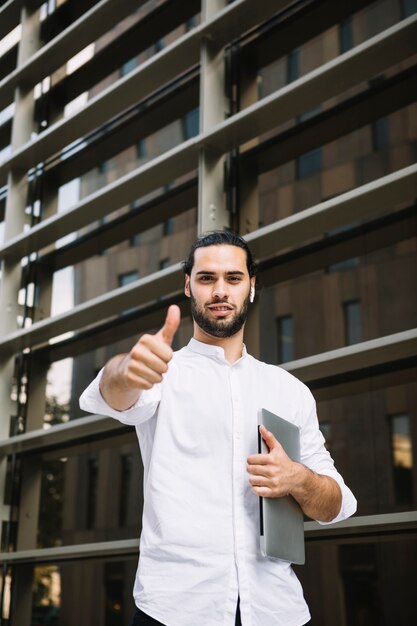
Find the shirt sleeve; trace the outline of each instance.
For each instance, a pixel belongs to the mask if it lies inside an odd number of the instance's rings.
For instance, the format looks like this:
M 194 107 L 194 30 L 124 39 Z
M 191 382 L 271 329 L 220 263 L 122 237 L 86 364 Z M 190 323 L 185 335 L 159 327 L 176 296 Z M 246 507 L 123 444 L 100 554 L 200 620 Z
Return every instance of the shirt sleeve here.
M 109 416 L 116 419 L 122 423 L 128 425 L 137 425 L 149 419 L 156 413 L 161 397 L 161 383 L 156 384 L 149 390 L 142 391 L 136 403 L 127 410 L 119 411 L 111 407 L 104 399 L 100 391 L 99 385 L 101 380 L 104 368 L 103 368 L 96 377 L 84 391 L 79 400 L 79 404 L 81 409 L 90 413 Z
M 344 520 L 354 514 L 357 508 L 357 502 L 352 492 L 345 483 L 342 476 L 335 467 L 334 462 L 329 452 L 325 447 L 325 440 L 319 428 L 315 401 L 310 391 L 306 387 L 306 392 L 303 402 L 302 416 L 300 420 L 301 429 L 300 433 L 301 449 L 301 462 L 312 470 L 319 474 L 328 476 L 334 479 L 338 484 L 341 490 L 342 496 L 342 501 L 341 508 L 337 516 L 329 522 L 322 522 L 318 520 L 320 524 L 326 524 L 333 523 Z

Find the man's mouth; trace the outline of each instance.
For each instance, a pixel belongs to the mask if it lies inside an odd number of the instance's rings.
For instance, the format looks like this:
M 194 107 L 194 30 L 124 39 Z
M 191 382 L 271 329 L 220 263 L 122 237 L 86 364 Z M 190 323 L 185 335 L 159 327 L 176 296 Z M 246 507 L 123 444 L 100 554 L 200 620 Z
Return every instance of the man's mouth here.
M 211 310 L 233 310 L 233 307 L 230 305 L 226 303 L 222 303 L 220 304 L 216 304 L 208 305 L 208 308 Z
M 217 317 L 218 316 L 224 316 L 228 314 L 234 310 L 234 307 L 226 303 L 222 303 L 220 304 L 216 304 L 208 305 L 208 309 Z

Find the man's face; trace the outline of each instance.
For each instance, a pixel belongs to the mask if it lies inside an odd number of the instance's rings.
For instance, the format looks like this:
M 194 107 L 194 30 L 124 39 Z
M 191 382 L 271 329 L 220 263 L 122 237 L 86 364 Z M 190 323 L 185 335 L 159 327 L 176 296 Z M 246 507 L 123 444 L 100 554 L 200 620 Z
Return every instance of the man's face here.
M 203 332 L 215 337 L 222 338 L 231 337 L 241 329 L 246 320 L 251 286 L 256 282 L 254 278 L 250 279 L 247 268 L 245 251 L 239 247 L 221 244 L 199 248 L 195 251 L 194 264 L 190 277 L 186 277 L 185 293 L 191 298 L 191 311 L 193 319 Z

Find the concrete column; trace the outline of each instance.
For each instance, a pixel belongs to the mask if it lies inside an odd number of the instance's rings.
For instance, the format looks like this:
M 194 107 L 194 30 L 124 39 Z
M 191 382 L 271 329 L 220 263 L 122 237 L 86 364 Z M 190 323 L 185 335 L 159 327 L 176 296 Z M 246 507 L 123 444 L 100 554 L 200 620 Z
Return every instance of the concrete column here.
M 19 312 L 18 297 L 21 281 L 21 258 L 11 258 L 2 262 L 2 277 L 0 295 L 0 309 L 2 313 L 0 324 L 0 335 L 5 335 L 17 329 L 17 316 Z M 8 192 L 5 213 L 5 242 L 22 232 L 27 220 L 25 210 L 27 203 L 28 189 L 27 172 L 14 169 L 10 173 L 8 179 Z M 28 89 L 23 85 L 19 85 L 15 92 L 15 111 L 12 127 L 12 149 L 14 150 L 31 140 L 34 127 L 34 96 L 33 89 Z M 15 570 L 13 585 L 13 604 L 12 617 L 13 625 L 30 623 L 32 578 L 32 567 L 26 567 Z M 2 411 L 0 422 L 0 438 L 9 437 L 10 420 L 15 408 L 10 396 L 13 379 L 14 356 L 9 354 L 0 356 L 0 404 Z M 24 6 L 21 13 L 22 32 L 19 45 L 17 65 L 19 66 L 28 60 L 40 47 L 40 15 L 39 10 L 32 12 Z M 4 504 L 4 493 L 6 470 L 6 459 L 1 459 L 0 464 L 0 531 L 1 533 L 1 522 L 10 520 L 10 512 Z
M 259 200 L 257 171 L 251 166 L 243 166 L 243 162 L 239 160 L 239 191 L 238 195 L 239 199 L 238 213 L 239 219 L 239 234 L 246 235 L 259 227 Z M 257 70 L 255 62 L 251 59 L 245 58 L 244 63 L 240 63 L 239 76 L 240 111 L 258 100 Z M 260 335 L 261 319 L 261 311 L 262 303 L 257 295 L 254 303 L 250 305 L 248 318 L 245 329 L 245 341 L 248 351 L 258 359 L 261 355 Z M 255 144 L 259 140 L 255 139 L 241 147 L 242 152 Z
M 225 206 L 224 183 L 224 155 L 205 147 L 201 152 L 199 160 L 199 191 L 198 214 L 198 232 L 200 233 L 210 230 L 222 229 L 230 226 L 229 216 Z M 228 105 L 224 87 L 224 47 L 211 39 L 207 38 L 202 42 L 200 72 L 200 132 L 205 132 L 225 119 L 228 111 Z M 202 0 L 202 21 L 207 20 L 227 5 L 227 0 Z

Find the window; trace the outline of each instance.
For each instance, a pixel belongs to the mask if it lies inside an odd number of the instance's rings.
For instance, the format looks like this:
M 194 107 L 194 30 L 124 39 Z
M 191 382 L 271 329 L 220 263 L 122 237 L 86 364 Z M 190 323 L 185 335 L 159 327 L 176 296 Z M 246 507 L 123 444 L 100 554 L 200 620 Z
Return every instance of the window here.
M 135 281 L 139 278 L 140 275 L 138 271 L 133 271 L 122 274 L 121 273 L 118 277 L 118 286 L 120 287 L 125 286 Z M 123 314 L 129 313 L 133 311 L 136 307 L 131 307 L 123 311 Z
M 163 38 L 159 38 L 161 39 L 158 39 L 155 45 L 155 52 L 157 53 L 163 50 L 165 46 L 165 43 Z
M 412 445 L 410 427 L 410 419 L 408 415 L 403 414 L 389 416 L 391 441 L 392 463 L 394 490 L 395 500 L 397 504 L 408 505 L 412 504 L 413 496 L 412 474 L 413 462 Z
M 319 424 L 319 428 L 324 437 L 326 441 L 325 440 L 326 449 L 330 451 L 331 445 L 331 438 L 332 432 L 331 423 L 328 421 L 321 421 Z
M 297 79 L 299 75 L 299 50 L 295 49 L 290 52 L 287 58 L 287 83 L 291 83 Z
M 343 53 L 349 51 L 353 46 L 353 38 L 352 25 L 352 21 L 350 17 L 346 18 L 340 25 L 340 52 Z
M 376 151 L 384 149 L 390 146 L 389 127 L 389 121 L 387 117 L 383 117 L 373 122 L 372 126 L 373 146 Z
M 130 272 L 124 273 L 119 275 L 118 278 L 118 285 L 119 287 L 127 285 L 133 282 L 139 278 L 139 272 L 137 271 L 132 271 Z
M 182 123 L 184 140 L 187 140 L 199 134 L 199 107 L 191 111 L 187 112 L 182 119 Z
M 302 179 L 317 173 L 322 170 L 322 151 L 321 147 L 312 150 L 299 156 L 296 161 L 297 173 L 297 178 Z
M 359 257 L 352 257 L 339 262 L 333 264 L 328 267 L 328 272 L 340 272 L 349 270 L 358 267 L 360 263 Z M 330 230 L 326 235 L 330 237 L 333 236 L 350 231 L 357 224 L 349 224 L 349 225 Z
M 119 518 L 119 526 L 123 527 L 127 525 L 128 520 L 129 500 L 131 493 L 132 478 L 133 472 L 134 460 L 132 454 L 125 454 L 121 456 L 121 468 L 120 491 Z
M 159 265 L 159 270 L 164 269 L 170 265 L 170 258 L 168 257 L 165 258 L 160 260 Z
M 91 530 L 94 527 L 96 520 L 97 501 L 98 491 L 98 458 L 94 457 L 87 460 L 87 486 L 86 527 Z
M 147 148 L 145 139 L 140 139 L 137 144 L 137 155 L 138 159 L 142 159 L 146 158 L 147 154 Z
M 278 362 L 283 363 L 294 359 L 294 325 L 292 316 L 288 315 L 288 316 L 279 317 L 277 321 L 278 345 Z
M 137 58 L 133 58 L 128 61 L 122 65 L 121 70 L 121 77 L 125 76 L 131 72 L 137 65 Z
M 163 236 L 167 236 L 173 234 L 174 230 L 174 218 L 168 218 L 163 224 Z
M 417 0 L 402 0 L 401 4 L 402 12 L 402 17 L 404 18 L 409 17 L 415 13 L 417 12 Z
M 345 344 L 350 345 L 358 343 L 362 341 L 362 320 L 361 303 L 357 300 L 345 302 L 343 306 L 344 306 L 345 339 Z

